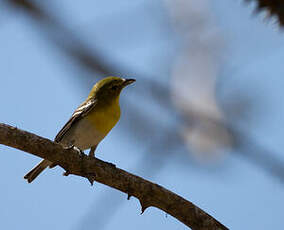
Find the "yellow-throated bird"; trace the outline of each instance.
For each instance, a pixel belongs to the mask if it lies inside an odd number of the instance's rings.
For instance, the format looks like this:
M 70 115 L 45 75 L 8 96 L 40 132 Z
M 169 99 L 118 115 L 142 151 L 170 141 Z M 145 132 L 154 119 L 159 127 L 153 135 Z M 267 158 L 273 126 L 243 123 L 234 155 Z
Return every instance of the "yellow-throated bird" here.
M 68 148 L 74 146 L 81 150 L 90 149 L 89 156 L 94 156 L 95 149 L 100 142 L 109 132 L 113 128 L 120 118 L 120 114 L 119 97 L 121 92 L 124 87 L 134 82 L 134 79 L 125 79 L 117 77 L 108 77 L 101 80 L 94 85 L 88 97 L 74 112 L 68 122 L 64 125 L 55 138 L 55 142 L 57 142 Z M 28 173 L 24 177 L 30 184 L 43 170 L 49 166 L 52 166 L 52 162 L 43 159 L 39 164 Z

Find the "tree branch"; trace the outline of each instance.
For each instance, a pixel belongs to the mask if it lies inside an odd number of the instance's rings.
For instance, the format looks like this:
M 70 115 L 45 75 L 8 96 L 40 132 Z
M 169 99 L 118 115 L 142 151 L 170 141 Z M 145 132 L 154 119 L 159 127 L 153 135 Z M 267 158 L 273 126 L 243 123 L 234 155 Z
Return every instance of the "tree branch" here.
M 217 229 L 223 230 L 227 228 L 195 205 L 170 191 L 158 185 L 120 169 L 109 163 L 100 160 L 96 158 L 91 158 L 87 156 L 81 156 L 76 150 L 72 149 L 68 150 L 63 148 L 60 144 L 55 143 L 47 139 L 11 126 L 0 123 L 0 144 L 7 145 L 51 161 L 65 169 L 68 174 L 72 174 L 84 177 L 92 181 L 94 180 L 104 184 L 128 194 L 128 198 L 131 196 L 138 198 L 142 207 L 142 214 L 145 209 L 151 206 L 156 207 L 166 212 L 179 220 L 189 227 L 196 230 Z

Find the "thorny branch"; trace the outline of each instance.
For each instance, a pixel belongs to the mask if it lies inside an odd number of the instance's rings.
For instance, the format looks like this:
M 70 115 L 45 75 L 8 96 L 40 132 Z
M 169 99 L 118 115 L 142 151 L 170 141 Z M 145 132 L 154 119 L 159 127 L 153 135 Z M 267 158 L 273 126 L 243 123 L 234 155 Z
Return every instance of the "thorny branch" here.
M 142 213 L 150 206 L 156 207 L 162 210 L 176 218 L 192 229 L 199 230 L 211 229 L 215 230 L 220 229 L 220 230 L 229 229 L 192 203 L 186 200 L 174 193 L 158 185 L 120 169 L 111 164 L 98 159 L 80 155 L 76 150 L 72 149 L 68 150 L 63 148 L 60 144 L 55 143 L 50 140 L 5 124 L 0 124 L 0 144 L 6 145 L 32 154 L 56 163 L 63 168 L 70 174 L 84 177 L 93 182 L 94 180 L 126 193 L 128 197 L 133 196 L 139 199 L 142 209 Z
M 72 33 L 64 24 L 59 23 L 53 15 L 41 5 L 27 0 L 5 0 L 4 2 L 16 9 L 20 9 L 26 12 L 28 16 L 32 19 L 34 23 L 38 24 L 41 32 L 47 32 L 43 35 L 53 44 L 67 56 L 71 57 L 78 65 L 95 73 L 94 76 L 99 72 L 102 76 L 111 75 L 116 73 L 127 72 L 120 64 L 118 69 L 116 65 L 107 63 L 106 58 L 89 47 L 76 36 L 76 33 Z M 242 150 L 242 156 L 249 161 L 262 169 L 266 170 L 270 175 L 278 177 L 282 183 L 284 181 L 283 164 L 281 160 L 276 154 L 260 145 L 243 131 L 236 126 L 224 121 L 215 120 L 215 118 L 201 113 L 192 104 L 192 111 L 186 120 L 190 119 L 194 122 L 196 122 L 195 115 L 208 119 L 214 123 L 221 125 L 229 129 L 236 140 L 234 147 Z M 163 106 L 164 109 L 170 109 L 172 112 L 172 106 L 170 103 L 169 90 L 166 86 L 154 81 L 155 76 L 148 76 L 146 80 L 142 78 L 146 87 L 142 88 L 144 94 L 146 89 L 153 97 L 158 104 Z M 274 15 L 278 15 L 280 25 L 284 26 L 284 5 L 282 0 L 244 0 L 246 1 L 257 2 L 257 10 L 268 10 Z M 145 132 L 146 124 L 149 129 L 153 127 L 150 120 L 148 120 L 142 115 L 137 113 L 137 108 L 130 108 L 128 112 L 132 112 L 136 115 L 131 117 L 135 120 L 135 124 L 143 124 L 143 129 Z M 63 43 L 58 34 L 67 34 L 68 40 L 72 42 L 66 43 L 66 38 Z M 145 76 L 145 73 L 139 75 L 135 70 L 136 76 Z M 245 147 L 253 148 L 255 151 L 250 151 Z M 135 89 L 139 90 L 138 85 Z M 111 63 L 115 63 L 115 61 L 111 61 Z M 234 152 L 239 153 L 239 151 Z

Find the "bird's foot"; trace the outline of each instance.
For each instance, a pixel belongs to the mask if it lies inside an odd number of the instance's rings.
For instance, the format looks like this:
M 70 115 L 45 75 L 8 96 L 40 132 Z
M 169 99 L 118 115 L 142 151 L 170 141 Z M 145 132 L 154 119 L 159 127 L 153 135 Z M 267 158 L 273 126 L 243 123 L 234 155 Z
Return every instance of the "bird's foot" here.
M 95 156 L 95 151 L 97 147 L 97 145 L 92 147 L 91 146 L 89 153 L 89 157 L 94 158 Z
M 86 156 L 84 152 L 85 151 L 83 151 L 79 148 L 74 145 L 70 145 L 72 146 L 64 147 L 64 149 L 68 150 L 73 149 L 78 152 L 81 158 L 85 157 Z
M 65 150 L 69 150 L 74 148 L 76 146 L 73 145 L 69 145 L 71 146 L 63 147 Z
M 83 151 L 79 148 L 75 146 L 73 148 L 78 152 L 81 158 L 84 158 L 86 156 L 84 152 L 85 151 Z

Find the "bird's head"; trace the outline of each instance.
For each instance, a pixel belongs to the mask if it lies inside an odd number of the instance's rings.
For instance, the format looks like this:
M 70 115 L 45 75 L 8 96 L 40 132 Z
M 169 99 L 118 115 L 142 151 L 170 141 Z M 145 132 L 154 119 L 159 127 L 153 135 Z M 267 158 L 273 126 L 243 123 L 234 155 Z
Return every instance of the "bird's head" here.
M 126 79 L 118 77 L 107 77 L 97 82 L 93 87 L 88 97 L 89 98 L 95 98 L 101 101 L 109 102 L 114 100 L 118 98 L 123 88 L 132 83 L 135 82 L 135 79 Z

